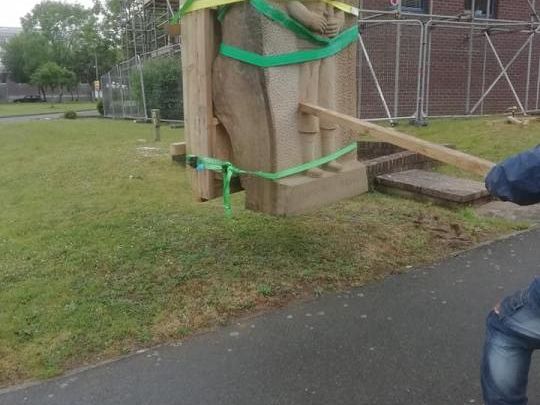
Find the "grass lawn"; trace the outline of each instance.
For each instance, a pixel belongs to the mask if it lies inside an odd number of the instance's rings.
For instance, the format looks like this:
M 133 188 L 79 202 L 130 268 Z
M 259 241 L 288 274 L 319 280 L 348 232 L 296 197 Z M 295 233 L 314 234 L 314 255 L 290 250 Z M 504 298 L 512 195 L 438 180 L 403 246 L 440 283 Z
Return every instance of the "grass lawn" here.
M 53 113 L 61 113 L 70 110 L 78 111 L 96 109 L 96 103 L 90 102 L 73 102 L 67 101 L 62 103 L 18 103 L 0 104 L 0 117 L 34 114 Z
M 151 126 L 128 122 L 96 119 L 0 124 L 0 299 L 0 386 L 31 378 L 49 377 L 72 367 L 164 341 L 178 339 L 203 328 L 225 322 L 231 317 L 282 304 L 293 298 L 312 295 L 327 290 L 359 285 L 402 270 L 407 266 L 429 262 L 482 241 L 524 227 L 502 221 L 477 218 L 470 209 L 454 211 L 373 193 L 333 205 L 312 214 L 290 218 L 276 218 L 243 210 L 243 193 L 233 195 L 234 218 L 225 218 L 220 200 L 198 205 L 192 201 L 184 169 L 170 161 L 167 144 L 182 138 L 181 130 L 162 129 L 163 143 L 152 144 Z M 484 120 L 448 123 L 434 122 L 431 127 L 417 130 L 424 137 L 452 143 L 491 158 L 509 153 L 532 140 L 524 131 L 538 132 L 535 123 L 527 131 Z M 465 136 L 481 136 L 488 146 L 466 141 Z M 446 131 L 448 138 L 438 134 L 436 128 Z M 158 151 L 143 149 L 157 146 Z
M 540 121 L 531 120 L 529 126 L 523 127 L 506 123 L 505 117 L 491 117 L 479 119 L 431 120 L 427 127 L 414 127 L 406 124 L 400 125 L 397 129 L 436 143 L 455 145 L 457 149 L 496 162 L 503 160 L 504 158 L 540 144 Z M 442 166 L 441 171 L 448 174 L 474 178 L 475 176 L 452 167 Z

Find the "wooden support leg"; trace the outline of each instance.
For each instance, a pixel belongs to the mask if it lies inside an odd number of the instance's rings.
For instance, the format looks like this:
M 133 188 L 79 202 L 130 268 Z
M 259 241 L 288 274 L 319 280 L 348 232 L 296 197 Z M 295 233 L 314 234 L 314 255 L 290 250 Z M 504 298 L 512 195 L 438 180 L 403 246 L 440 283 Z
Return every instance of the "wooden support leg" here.
M 369 135 L 379 140 L 393 144 L 407 150 L 409 150 L 431 158 L 454 166 L 470 172 L 484 176 L 492 169 L 494 163 L 471 155 L 423 140 L 407 134 L 402 133 L 394 129 L 382 127 L 373 123 L 362 120 L 315 105 L 306 103 L 300 103 L 300 111 L 311 114 L 327 120 L 331 120 L 341 126 L 352 130 L 364 135 Z
M 182 59 L 185 129 L 187 145 L 187 153 L 202 156 L 213 156 L 213 141 L 215 134 L 215 126 L 213 122 L 212 81 L 212 65 L 216 52 L 213 11 L 206 9 L 186 14 L 182 20 Z M 210 200 L 220 195 L 220 188 L 212 172 L 206 171 L 199 172 L 190 168 L 191 181 L 194 198 L 199 201 Z

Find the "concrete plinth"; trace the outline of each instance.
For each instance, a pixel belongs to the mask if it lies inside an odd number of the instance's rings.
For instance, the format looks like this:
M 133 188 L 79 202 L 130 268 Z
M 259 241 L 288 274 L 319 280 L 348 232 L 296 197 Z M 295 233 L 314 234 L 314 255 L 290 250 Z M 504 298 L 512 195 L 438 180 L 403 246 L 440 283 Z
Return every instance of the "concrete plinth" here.
M 362 194 L 368 191 L 368 183 L 366 166 L 358 162 L 346 162 L 342 171 L 336 173 L 332 172 L 325 172 L 321 178 L 312 178 L 301 175 L 289 177 L 275 182 L 268 182 L 258 185 L 268 189 L 261 193 L 259 188 L 247 189 L 246 205 L 248 209 L 264 212 L 270 214 L 288 216 L 306 213 L 333 203 Z M 256 190 L 256 194 L 250 195 L 250 190 Z

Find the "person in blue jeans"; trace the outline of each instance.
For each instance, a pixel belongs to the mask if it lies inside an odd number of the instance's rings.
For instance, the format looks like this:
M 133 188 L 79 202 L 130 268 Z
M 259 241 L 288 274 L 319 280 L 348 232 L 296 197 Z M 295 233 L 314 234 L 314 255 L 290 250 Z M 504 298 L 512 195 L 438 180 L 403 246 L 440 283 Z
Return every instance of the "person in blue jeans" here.
M 529 370 L 533 351 L 540 348 L 540 279 L 536 278 L 529 287 L 507 297 L 490 312 L 487 319 L 481 378 L 483 394 L 486 405 L 527 405 L 527 387 Z
M 524 405 L 528 404 L 527 391 L 528 377 L 532 354 L 534 350 L 540 349 L 540 278 L 536 278 L 528 287 L 505 298 L 489 313 L 486 323 L 486 334 L 481 371 L 481 381 L 485 405 Z M 504 201 L 511 201 L 520 205 L 528 205 L 540 202 L 540 146 L 512 157 L 494 167 L 486 178 L 486 186 L 492 195 Z

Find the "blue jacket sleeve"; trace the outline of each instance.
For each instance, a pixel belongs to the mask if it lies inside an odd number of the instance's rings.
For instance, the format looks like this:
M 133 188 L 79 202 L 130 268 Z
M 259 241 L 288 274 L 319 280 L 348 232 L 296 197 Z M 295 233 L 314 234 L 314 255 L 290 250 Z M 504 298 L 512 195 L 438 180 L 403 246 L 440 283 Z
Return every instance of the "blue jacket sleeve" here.
M 485 181 L 486 187 L 492 196 L 496 197 L 504 201 L 509 201 L 521 205 L 530 205 L 540 202 L 540 145 L 532 149 L 511 157 L 495 166 L 488 174 Z

